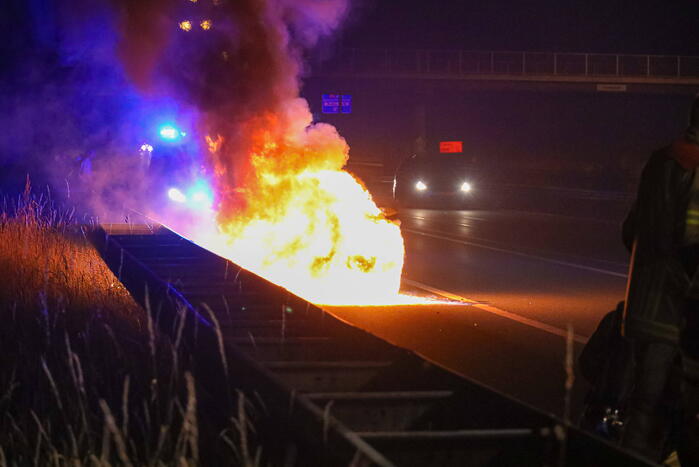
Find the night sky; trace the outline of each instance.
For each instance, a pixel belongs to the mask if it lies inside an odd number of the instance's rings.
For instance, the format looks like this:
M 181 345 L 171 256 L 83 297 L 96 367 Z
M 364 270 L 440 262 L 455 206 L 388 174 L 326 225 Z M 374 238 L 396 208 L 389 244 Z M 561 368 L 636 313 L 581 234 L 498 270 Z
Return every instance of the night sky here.
M 577 1 L 537 0 L 522 1 L 504 0 L 470 1 L 437 0 L 427 1 L 396 1 L 361 0 L 353 2 L 354 9 L 343 38 L 346 45 L 365 47 L 425 47 L 482 50 L 515 50 L 616 53 L 699 54 L 699 3 L 695 0 L 661 1 L 599 0 Z
M 699 54 L 699 2 L 692 0 L 655 1 L 599 0 L 564 2 L 553 0 L 491 0 L 487 1 L 421 0 L 388 1 L 384 0 L 354 0 L 344 29 L 339 38 L 341 45 L 362 47 L 411 47 L 492 50 L 678 54 Z M 96 11 L 107 2 L 86 2 L 82 0 L 4 0 L 0 17 L 0 58 L 14 54 L 20 49 L 55 40 L 56 20 L 70 25 L 70 18 L 79 19 L 88 10 Z

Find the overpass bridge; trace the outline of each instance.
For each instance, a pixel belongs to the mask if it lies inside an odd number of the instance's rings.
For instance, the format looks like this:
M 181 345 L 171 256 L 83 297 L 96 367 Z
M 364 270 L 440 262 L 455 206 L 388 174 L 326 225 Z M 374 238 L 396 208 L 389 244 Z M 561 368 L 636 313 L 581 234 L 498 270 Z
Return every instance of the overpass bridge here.
M 619 54 L 510 51 L 486 51 L 407 49 L 368 49 L 347 48 L 339 50 L 330 60 L 319 60 L 313 63 L 311 77 L 316 78 L 382 79 L 397 80 L 442 81 L 469 83 L 468 87 L 477 86 L 515 87 L 519 85 L 549 88 L 572 87 L 604 92 L 666 92 L 695 93 L 699 91 L 699 56 Z

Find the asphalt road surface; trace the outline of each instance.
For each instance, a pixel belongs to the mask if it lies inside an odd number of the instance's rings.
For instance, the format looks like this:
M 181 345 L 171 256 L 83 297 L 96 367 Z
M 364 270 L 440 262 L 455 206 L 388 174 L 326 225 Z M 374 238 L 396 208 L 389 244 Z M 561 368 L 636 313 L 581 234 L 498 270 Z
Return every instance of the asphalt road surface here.
M 620 219 L 573 218 L 546 214 L 506 211 L 448 211 L 412 209 L 398 213 L 407 248 L 403 280 L 405 290 L 422 294 L 465 299 L 474 304 L 452 312 L 403 309 L 378 313 L 347 312 L 344 318 L 399 345 L 413 349 L 429 359 L 513 397 L 557 415 L 564 415 L 566 371 L 566 341 L 569 334 L 576 357 L 604 314 L 613 309 L 624 296 L 628 256 L 620 240 Z M 588 386 L 580 375 L 576 375 L 571 395 L 570 414 L 575 422 Z

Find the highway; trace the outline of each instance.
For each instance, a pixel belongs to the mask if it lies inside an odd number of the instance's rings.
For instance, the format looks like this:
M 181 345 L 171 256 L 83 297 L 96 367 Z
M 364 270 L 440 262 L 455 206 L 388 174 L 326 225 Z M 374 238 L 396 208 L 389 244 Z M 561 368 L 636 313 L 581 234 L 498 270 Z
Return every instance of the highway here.
M 402 285 L 407 292 L 468 300 L 474 304 L 452 312 L 399 309 L 367 314 L 359 310 L 345 312 L 343 318 L 393 342 L 416 351 L 432 361 L 536 407 L 560 415 L 564 414 L 566 336 L 571 325 L 576 357 L 604 314 L 624 298 L 628 254 L 620 241 L 620 218 L 577 218 L 546 214 L 511 211 L 478 210 L 446 211 L 423 209 L 406 209 L 398 213 L 407 249 Z M 571 398 L 572 420 L 577 416 L 588 387 L 582 376 L 576 375 Z

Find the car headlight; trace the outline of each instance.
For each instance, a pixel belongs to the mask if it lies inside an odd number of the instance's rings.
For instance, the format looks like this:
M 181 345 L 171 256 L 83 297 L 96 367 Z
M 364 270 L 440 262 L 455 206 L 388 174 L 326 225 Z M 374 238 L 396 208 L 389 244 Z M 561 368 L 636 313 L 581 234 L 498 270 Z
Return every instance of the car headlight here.
M 418 181 L 415 185 L 416 190 L 421 191 L 423 191 L 427 189 L 427 185 L 421 181 Z
M 461 191 L 467 193 L 471 191 L 472 189 L 472 185 L 468 182 L 463 182 L 460 188 Z

